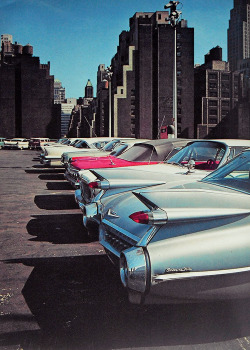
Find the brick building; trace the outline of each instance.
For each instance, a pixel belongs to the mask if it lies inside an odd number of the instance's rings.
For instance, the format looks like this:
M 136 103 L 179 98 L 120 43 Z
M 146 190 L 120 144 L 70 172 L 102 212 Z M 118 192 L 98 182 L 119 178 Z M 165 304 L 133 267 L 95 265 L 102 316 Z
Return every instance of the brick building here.
M 51 137 L 53 138 L 60 137 L 60 116 L 54 108 L 54 77 L 50 75 L 50 64 L 40 64 L 39 57 L 33 57 L 33 47 L 29 45 L 23 46 L 17 43 L 13 44 L 9 41 L 2 41 L 2 46 L 0 64 L 0 135 L 11 138 L 12 137 Z
M 243 74 L 238 71 L 234 72 L 230 72 L 228 62 L 222 61 L 222 49 L 218 46 L 210 50 L 210 51 L 205 57 L 205 63 L 202 65 L 195 68 L 195 85 L 195 137 L 200 138 L 237 138 L 236 127 L 235 127 L 238 104 L 239 99 L 241 99 L 243 94 Z
M 174 31 L 169 22 L 169 13 L 165 11 L 150 13 L 136 13 L 130 20 L 130 30 L 122 32 L 119 37 L 119 45 L 111 63 L 113 71 L 112 82 L 112 132 L 114 136 L 143 138 L 157 138 L 162 125 L 171 125 L 173 121 L 173 77 Z M 177 27 L 177 70 L 178 116 L 178 137 L 192 138 L 194 127 L 194 92 L 193 88 L 194 82 L 194 33 L 193 28 L 188 28 L 186 20 L 182 20 Z

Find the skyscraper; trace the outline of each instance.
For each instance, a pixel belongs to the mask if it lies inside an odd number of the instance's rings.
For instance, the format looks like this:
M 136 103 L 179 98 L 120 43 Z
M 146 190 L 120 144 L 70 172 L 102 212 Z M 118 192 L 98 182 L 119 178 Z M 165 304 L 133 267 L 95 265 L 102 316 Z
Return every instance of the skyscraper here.
M 166 10 L 153 13 L 145 12 L 137 12 L 130 20 L 130 30 L 122 32 L 119 37 L 119 44 L 117 52 L 112 61 L 111 65 L 113 70 L 112 83 L 112 93 L 113 135 L 118 136 L 144 138 L 158 138 L 162 126 L 173 125 L 173 70 L 174 48 L 174 31 L 169 22 L 169 14 Z M 181 20 L 177 27 L 177 95 L 178 99 L 177 118 L 177 129 L 179 137 L 193 138 L 194 116 L 194 106 L 193 102 L 194 94 L 193 86 L 194 46 L 194 33 L 193 28 L 188 28 L 186 20 Z
M 242 95 L 243 77 L 240 72 L 231 72 L 229 69 L 229 64 L 222 60 L 222 49 L 218 46 L 210 50 L 210 51 L 205 57 L 205 63 L 195 68 L 194 82 L 195 90 L 195 136 L 198 138 L 226 138 L 237 137 L 236 127 L 232 125 L 234 120 L 235 112 L 238 102 Z
M 250 58 L 250 0 L 234 0 L 234 8 L 230 12 L 230 16 L 228 32 L 228 61 L 230 65 L 230 70 L 233 71 L 237 70 L 239 61 Z

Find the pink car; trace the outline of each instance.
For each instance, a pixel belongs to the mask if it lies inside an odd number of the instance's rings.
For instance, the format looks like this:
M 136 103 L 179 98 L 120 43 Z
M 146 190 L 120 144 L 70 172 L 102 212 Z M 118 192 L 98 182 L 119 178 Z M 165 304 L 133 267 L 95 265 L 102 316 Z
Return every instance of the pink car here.
M 138 143 L 120 155 L 119 156 L 109 155 L 105 157 L 79 157 L 73 158 L 65 173 L 65 177 L 75 188 L 79 188 L 79 178 L 78 174 L 80 170 L 84 170 L 102 168 L 112 168 L 132 166 L 147 165 L 156 164 L 162 162 L 175 152 L 186 145 L 190 140 L 186 139 L 164 139 L 160 140 L 154 140 L 146 142 Z

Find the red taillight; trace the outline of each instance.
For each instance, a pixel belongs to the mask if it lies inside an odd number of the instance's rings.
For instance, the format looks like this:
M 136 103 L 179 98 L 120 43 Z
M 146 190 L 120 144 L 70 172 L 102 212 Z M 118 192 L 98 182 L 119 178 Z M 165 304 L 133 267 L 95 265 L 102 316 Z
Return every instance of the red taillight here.
M 88 184 L 89 188 L 96 189 L 94 188 L 99 188 L 98 184 L 99 185 L 100 184 L 96 181 L 92 181 L 94 182 L 91 182 Z
M 142 212 L 144 211 L 138 211 L 140 212 L 136 212 L 130 215 L 129 218 L 130 218 L 137 223 L 144 224 L 148 224 L 149 220 L 149 216 L 148 213 Z

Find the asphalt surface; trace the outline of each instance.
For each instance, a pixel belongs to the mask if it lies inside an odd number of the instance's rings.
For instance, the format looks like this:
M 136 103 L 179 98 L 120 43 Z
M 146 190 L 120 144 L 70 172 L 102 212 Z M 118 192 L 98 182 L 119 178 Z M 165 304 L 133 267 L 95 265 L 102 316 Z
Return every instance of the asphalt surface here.
M 82 225 L 82 215 L 74 200 L 74 191 L 64 179 L 62 169 L 50 169 L 42 167 L 39 163 L 37 151 L 0 150 L 0 216 L 1 220 L 0 231 L 0 350 L 58 350 L 106 350 L 110 349 L 185 350 L 203 350 L 212 349 L 225 350 L 250 349 L 250 300 L 245 300 L 240 302 L 161 306 L 136 306 L 128 303 L 125 290 L 122 288 L 117 270 L 111 265 L 99 243 L 90 241 Z

